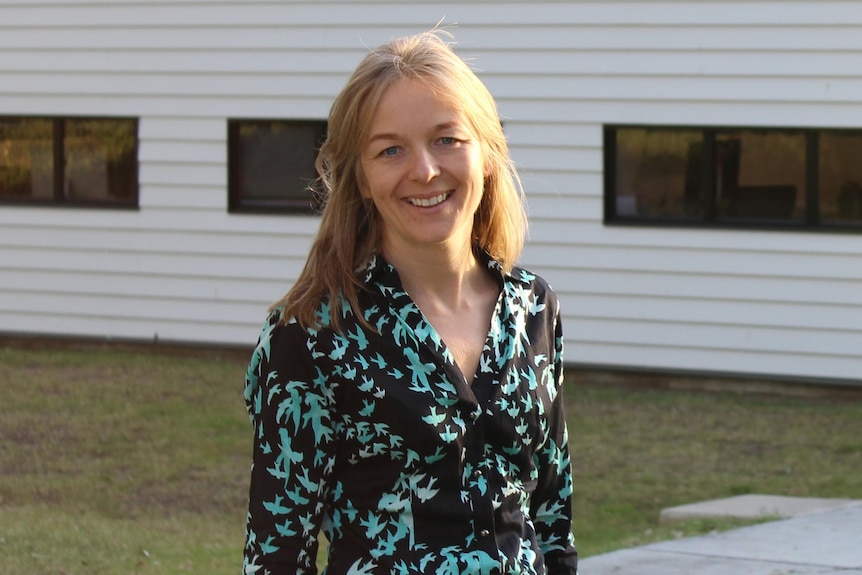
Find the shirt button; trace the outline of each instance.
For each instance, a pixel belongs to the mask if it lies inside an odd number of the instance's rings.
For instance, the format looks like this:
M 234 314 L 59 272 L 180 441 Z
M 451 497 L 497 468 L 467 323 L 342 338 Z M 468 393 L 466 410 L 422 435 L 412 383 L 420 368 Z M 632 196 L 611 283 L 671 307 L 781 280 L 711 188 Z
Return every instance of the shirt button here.
M 483 474 L 484 473 L 480 470 L 475 470 L 473 473 L 473 477 L 476 478 L 478 478 L 482 476 Z
M 489 530 L 485 529 L 484 529 L 479 532 L 479 536 L 484 538 L 489 536 L 490 534 Z

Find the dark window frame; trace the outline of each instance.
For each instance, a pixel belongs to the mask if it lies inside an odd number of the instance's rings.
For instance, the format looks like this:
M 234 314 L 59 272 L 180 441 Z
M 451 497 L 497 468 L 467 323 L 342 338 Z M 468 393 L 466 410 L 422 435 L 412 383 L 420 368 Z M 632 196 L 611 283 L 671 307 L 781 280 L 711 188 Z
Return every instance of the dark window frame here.
M 50 121 L 52 125 L 52 149 L 53 161 L 52 187 L 53 195 L 48 200 L 29 197 L 17 198 L 0 194 L 0 206 L 50 207 L 57 208 L 83 208 L 125 210 L 138 210 L 140 206 L 140 190 L 139 161 L 140 141 L 139 137 L 140 121 L 139 117 L 117 116 L 58 116 L 2 114 L 0 120 L 37 120 Z M 125 200 L 108 200 L 67 198 L 64 192 L 65 171 L 67 162 L 65 145 L 66 121 L 128 121 L 133 122 L 134 151 L 130 168 L 134 174 L 133 197 Z
M 228 212 L 239 214 L 304 215 L 318 216 L 321 210 L 318 201 L 307 186 L 297 190 L 297 196 L 307 191 L 307 198 L 287 197 L 280 199 L 245 198 L 242 193 L 241 177 L 243 160 L 239 145 L 240 139 L 239 131 L 244 125 L 255 124 L 265 125 L 282 124 L 293 126 L 311 127 L 315 133 L 315 140 L 313 147 L 315 157 L 326 136 L 328 124 L 326 120 L 315 119 L 273 118 L 229 118 L 227 122 L 228 140 Z M 314 171 L 313 164 L 310 170 Z
M 603 129 L 603 221 L 605 225 L 617 226 L 765 230 L 862 233 L 862 221 L 821 221 L 819 183 L 820 136 L 824 133 L 844 133 L 862 136 L 862 128 L 819 128 L 740 126 L 667 125 L 628 124 L 605 124 Z M 805 181 L 805 212 L 802 220 L 754 219 L 743 220 L 719 218 L 715 192 L 716 176 L 714 166 L 715 141 L 716 133 L 730 131 L 756 131 L 780 133 L 801 133 L 804 139 L 805 153 L 804 165 Z M 617 131 L 623 129 L 640 129 L 678 131 L 700 131 L 703 137 L 701 165 L 700 198 L 703 203 L 703 216 L 699 218 L 658 217 L 638 215 L 621 215 L 617 213 Z

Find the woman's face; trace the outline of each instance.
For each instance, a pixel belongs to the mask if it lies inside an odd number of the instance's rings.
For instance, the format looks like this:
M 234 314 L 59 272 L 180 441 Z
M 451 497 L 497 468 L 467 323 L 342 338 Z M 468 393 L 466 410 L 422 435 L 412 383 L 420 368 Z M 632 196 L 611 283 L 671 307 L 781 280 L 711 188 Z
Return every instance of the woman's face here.
M 482 198 L 485 171 L 481 144 L 463 114 L 438 97 L 427 85 L 415 80 L 399 80 L 384 92 L 371 122 L 368 139 L 361 148 L 361 165 L 364 178 L 360 187 L 362 196 L 373 201 L 380 215 L 383 226 L 383 254 L 389 255 L 418 247 L 445 246 L 469 250 L 472 242 L 473 217 Z

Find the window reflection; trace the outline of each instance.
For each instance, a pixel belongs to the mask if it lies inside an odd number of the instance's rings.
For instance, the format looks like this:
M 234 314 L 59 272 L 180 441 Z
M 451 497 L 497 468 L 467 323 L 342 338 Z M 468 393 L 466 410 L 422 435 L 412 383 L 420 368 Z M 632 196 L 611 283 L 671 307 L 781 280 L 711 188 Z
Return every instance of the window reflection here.
M 32 199 L 52 200 L 53 196 L 53 171 L 54 167 L 53 148 L 53 121 L 46 119 L 12 119 L 0 119 L 0 198 L 27 200 Z
M 819 170 L 820 216 L 823 221 L 838 223 L 862 223 L 862 159 L 862 132 L 847 132 L 825 131 L 820 134 L 819 143 Z
M 134 123 L 129 121 L 85 120 L 66 120 L 65 125 L 65 133 L 64 144 L 65 162 L 63 193 L 66 198 L 75 201 L 95 201 L 118 202 L 127 201 L 134 197 L 136 177 L 135 146 L 136 135 Z
M 0 199 L 7 202 L 103 205 L 137 205 L 137 121 L 132 119 L 0 118 Z
M 317 151 L 325 136 L 326 122 L 307 120 L 233 120 L 229 122 L 230 176 L 230 209 L 272 211 L 270 210 L 312 211 L 313 198 L 308 186 L 317 178 L 315 163 Z
M 805 216 L 806 149 L 804 136 L 801 132 L 756 130 L 720 131 L 715 138 L 715 189 L 718 216 L 731 219 L 803 220 Z
M 862 139 L 862 130 L 739 127 L 731 128 L 652 126 L 605 126 L 606 221 L 682 224 L 693 224 L 763 227 L 781 226 L 851 228 L 862 230 Z
M 635 216 L 669 218 L 699 218 L 704 213 L 699 182 L 699 173 L 692 172 L 699 170 L 702 136 L 699 130 L 644 129 L 634 128 L 617 130 L 616 185 L 616 213 L 620 216 Z

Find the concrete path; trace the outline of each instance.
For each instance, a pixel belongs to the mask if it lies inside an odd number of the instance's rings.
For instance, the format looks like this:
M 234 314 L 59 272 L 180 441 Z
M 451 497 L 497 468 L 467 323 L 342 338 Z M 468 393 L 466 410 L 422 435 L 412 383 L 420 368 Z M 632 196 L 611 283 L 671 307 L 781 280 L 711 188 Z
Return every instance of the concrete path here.
M 792 497 L 768 495 L 748 494 L 728 498 L 706 501 L 663 509 L 659 517 L 659 524 L 666 524 L 678 521 L 707 518 L 766 519 L 785 519 L 847 507 L 857 501 L 850 499 L 835 499 Z
M 810 502 L 784 502 L 802 510 L 789 518 L 737 529 L 726 532 L 657 543 L 582 559 L 579 570 L 581 575 L 811 575 L 862 575 L 862 501 L 842 500 L 821 500 L 824 511 L 811 510 Z M 769 515 L 783 516 L 772 506 Z M 730 505 L 739 501 L 727 500 Z M 718 502 L 704 502 L 713 506 Z

